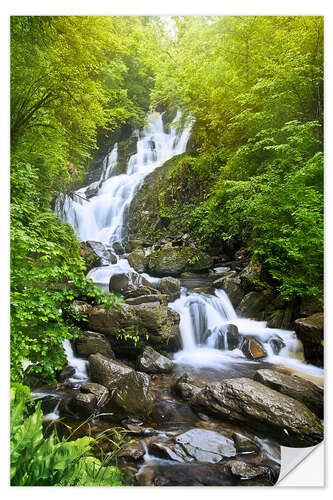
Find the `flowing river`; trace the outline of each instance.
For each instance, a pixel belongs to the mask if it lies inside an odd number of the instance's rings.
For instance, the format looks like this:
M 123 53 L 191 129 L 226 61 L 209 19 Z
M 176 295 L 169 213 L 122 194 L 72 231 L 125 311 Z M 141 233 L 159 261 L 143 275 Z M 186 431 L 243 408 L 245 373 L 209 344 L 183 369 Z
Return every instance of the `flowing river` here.
M 323 370 L 305 363 L 301 344 L 293 331 L 267 328 L 265 322 L 238 317 L 225 291 L 215 289 L 213 294 L 192 292 L 197 282 L 190 286 L 187 280 L 182 281 L 181 297 L 168 305 L 180 314 L 180 328 L 182 349 L 173 356 L 180 373 L 184 373 L 184 368 L 199 379 L 210 380 L 247 376 L 262 366 L 278 366 L 321 384 L 323 379 Z M 103 243 L 110 250 L 114 242 L 122 242 L 126 236 L 126 219 L 129 207 L 137 191 L 143 183 L 146 176 L 175 155 L 185 152 L 191 129 L 191 124 L 181 129 L 177 125 L 181 117 L 178 112 L 168 131 L 164 129 L 162 115 L 156 113 L 148 116 L 147 127 L 138 135 L 137 152 L 129 160 L 126 173 L 119 175 L 114 174 L 117 163 L 117 143 L 105 158 L 99 181 L 80 189 L 72 196 L 59 199 L 56 209 L 64 221 L 72 225 L 77 235 L 82 241 L 91 240 Z M 262 362 L 249 361 L 239 349 L 228 350 L 228 325 L 236 325 L 241 336 L 251 335 L 259 339 L 268 355 Z M 126 258 L 117 255 L 117 263 L 106 265 L 91 270 L 88 276 L 102 288 L 108 289 L 110 277 L 116 273 L 133 271 Z M 65 344 L 65 348 L 69 363 L 77 369 L 70 381 L 81 382 L 88 379 L 87 362 L 76 358 L 69 344 Z M 153 465 L 158 468 L 170 466 L 169 461 L 157 460 L 146 452 L 144 467 L 138 472 L 142 473 L 145 467 Z M 154 286 L 160 278 L 143 274 Z M 164 400 L 175 406 L 167 391 Z M 280 349 L 276 350 L 272 339 L 282 343 Z M 203 276 L 198 278 L 203 285 L 210 278 Z M 161 386 L 161 394 L 167 390 L 162 379 Z M 261 446 L 265 448 L 265 440 L 261 440 Z M 88 192 L 95 194 L 86 199 Z M 185 418 L 181 410 L 181 418 Z M 279 459 L 271 459 L 276 463 Z M 271 455 L 267 452 L 266 457 Z

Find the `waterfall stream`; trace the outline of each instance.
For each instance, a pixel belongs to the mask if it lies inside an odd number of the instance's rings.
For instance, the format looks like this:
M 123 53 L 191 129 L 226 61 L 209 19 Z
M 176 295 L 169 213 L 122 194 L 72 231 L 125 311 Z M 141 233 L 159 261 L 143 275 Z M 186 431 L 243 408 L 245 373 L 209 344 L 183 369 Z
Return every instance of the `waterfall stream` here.
M 168 131 L 165 131 L 161 114 L 150 114 L 145 128 L 139 135 L 137 143 L 137 153 L 131 156 L 125 174 L 114 175 L 114 170 L 117 163 L 117 143 L 104 160 L 100 180 L 79 190 L 72 196 L 58 201 L 56 209 L 66 222 L 72 225 L 81 240 L 93 240 L 101 242 L 107 246 L 124 238 L 126 214 L 132 200 L 147 175 L 173 156 L 184 152 L 190 135 L 191 123 L 181 131 L 177 130 L 177 124 L 181 118 L 178 112 Z M 231 349 L 228 325 L 235 325 L 241 338 L 248 334 L 261 342 L 267 354 L 265 361 L 284 366 L 294 371 L 322 379 L 324 370 L 305 363 L 301 344 L 293 331 L 266 328 L 266 323 L 238 317 L 227 295 L 222 290 L 215 290 L 214 295 L 192 293 L 183 287 L 181 297 L 168 305 L 181 315 L 180 327 L 183 349 L 175 355 L 175 362 L 197 368 L 217 368 L 234 363 L 254 363 L 247 359 L 239 348 Z M 133 271 L 126 258 L 117 257 L 117 263 L 96 268 L 90 271 L 88 276 L 97 284 L 106 288 L 112 275 L 121 272 Z M 73 378 L 77 381 L 87 379 L 86 365 L 76 360 L 70 346 L 66 345 L 66 353 L 77 370 Z M 281 345 L 278 351 L 272 347 L 272 338 Z M 149 276 L 144 274 L 155 286 L 159 278 Z

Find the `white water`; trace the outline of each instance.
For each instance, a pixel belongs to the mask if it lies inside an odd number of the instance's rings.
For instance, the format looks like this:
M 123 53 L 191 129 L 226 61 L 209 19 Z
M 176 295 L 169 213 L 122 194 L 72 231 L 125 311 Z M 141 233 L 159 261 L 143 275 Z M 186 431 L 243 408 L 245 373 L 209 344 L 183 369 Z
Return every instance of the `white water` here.
M 227 337 L 224 335 L 225 349 L 216 349 L 219 332 L 223 334 L 223 325 L 236 325 L 241 336 L 251 335 L 257 338 L 262 344 L 267 354 L 263 361 L 269 363 L 286 366 L 284 367 L 321 379 L 323 378 L 323 370 L 314 366 L 305 364 L 302 345 L 293 331 L 268 328 L 265 321 L 256 321 L 244 318 L 238 317 L 226 293 L 222 290 L 215 290 L 215 296 L 210 296 L 193 293 L 188 294 L 183 288 L 182 296 L 169 306 L 180 314 L 180 327 L 183 349 L 175 355 L 175 363 L 189 365 L 196 368 L 213 368 L 217 369 L 228 364 L 239 363 L 256 363 L 247 359 L 239 348 L 228 350 Z M 276 337 L 280 338 L 285 345 L 278 354 L 274 354 L 273 350 L 268 340 Z
M 126 174 L 111 176 L 117 161 L 117 144 L 104 161 L 103 169 L 99 183 L 97 195 L 85 201 L 85 192 L 89 186 L 77 190 L 72 197 L 66 196 L 64 202 L 62 210 L 60 210 L 60 202 L 57 206 L 57 211 L 61 214 L 64 221 L 72 225 L 80 239 L 84 241 L 89 240 L 97 241 L 107 244 L 122 240 L 124 218 L 136 191 L 140 186 L 146 176 L 173 156 L 184 152 L 190 133 L 191 125 L 187 126 L 181 133 L 177 132 L 176 125 L 180 119 L 180 113 L 177 114 L 170 127 L 169 132 L 164 131 L 162 116 L 156 113 L 148 115 L 148 123 L 142 133 L 142 137 L 137 141 L 137 153 L 130 158 Z
M 75 372 L 72 378 L 68 379 L 74 383 L 84 382 L 89 379 L 88 370 L 88 361 L 81 358 L 77 358 L 74 353 L 71 345 L 69 341 L 65 340 L 63 343 L 63 345 L 68 362 L 69 365 L 75 368 Z

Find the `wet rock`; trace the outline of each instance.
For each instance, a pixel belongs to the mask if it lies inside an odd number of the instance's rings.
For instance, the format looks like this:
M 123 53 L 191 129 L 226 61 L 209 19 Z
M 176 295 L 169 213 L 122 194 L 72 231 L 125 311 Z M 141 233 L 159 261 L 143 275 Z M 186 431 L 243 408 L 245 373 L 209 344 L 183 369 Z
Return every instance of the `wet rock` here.
M 169 373 L 174 368 L 174 363 L 166 357 L 162 355 L 149 346 L 147 346 L 139 357 L 137 361 L 137 367 L 139 371 L 150 373 Z
M 129 305 L 133 305 L 148 304 L 156 303 L 159 305 L 162 301 L 162 299 L 160 295 L 155 295 L 152 294 L 148 295 L 144 295 L 132 298 L 129 298 L 124 301 Z
M 180 377 L 172 387 L 173 391 L 183 399 L 186 400 L 190 400 L 195 393 L 200 391 L 200 390 L 202 386 L 195 381 L 191 379 L 187 373 L 186 373 Z
M 274 298 L 274 293 L 269 290 L 265 290 L 261 292 L 250 292 L 243 297 L 238 307 L 239 314 L 244 317 L 250 318 L 254 318 L 257 320 L 263 320 L 264 318 L 267 307 L 271 303 Z
M 271 347 L 275 355 L 278 355 L 283 348 L 285 347 L 285 343 L 282 339 L 282 338 L 278 336 L 274 336 L 274 337 L 269 338 L 268 343 Z
M 151 382 L 150 377 L 146 374 L 133 371 L 121 379 L 113 398 L 113 400 L 127 415 L 139 415 L 146 416 L 151 413 L 156 397 L 151 388 Z
M 282 373 L 276 370 L 262 369 L 256 372 L 253 379 L 275 390 L 293 398 L 301 402 L 321 418 L 323 417 L 323 390 L 319 387 L 311 382 L 296 375 Z
M 97 195 L 99 188 L 99 182 L 97 181 L 88 186 L 84 193 L 86 198 L 88 199 Z
M 285 309 L 281 309 L 271 312 L 267 317 L 267 327 L 272 328 L 287 329 L 291 329 L 292 315 L 293 312 L 291 307 L 289 307 Z
M 267 354 L 264 348 L 263 347 L 259 342 L 259 341 L 251 337 L 245 337 L 244 341 L 241 347 L 241 349 L 243 353 L 248 359 L 253 360 L 258 360 L 264 358 Z
M 148 258 L 145 256 L 145 252 L 142 248 L 138 248 L 128 254 L 128 261 L 131 267 L 133 267 L 137 272 L 142 273 L 146 270 Z
M 106 387 L 111 391 L 117 388 L 124 377 L 129 374 L 135 371 L 119 361 L 111 360 L 102 355 L 98 353 L 89 356 L 90 369 L 91 373 L 91 378 L 93 382 L 96 382 Z
M 89 417 L 93 412 L 95 408 L 97 400 L 96 396 L 94 394 L 90 394 L 76 393 L 69 402 L 68 405 L 69 410 L 75 414 L 84 417 Z
M 262 269 L 261 263 L 256 263 L 250 262 L 248 266 L 243 269 L 239 276 L 240 278 L 241 286 L 245 292 L 249 292 L 255 290 L 256 286 L 258 286 L 258 283 L 260 280 Z
M 193 247 L 166 247 L 166 246 L 161 249 L 150 254 L 148 264 L 148 272 L 160 276 L 166 276 L 170 275 L 175 276 L 180 275 L 183 271 L 192 270 L 205 270 L 210 268 L 213 264 L 212 259 Z
M 242 461 L 232 461 L 229 466 L 232 474 L 241 478 L 242 479 L 251 479 L 266 476 L 270 477 L 270 470 L 268 467 L 252 465 Z
M 99 333 L 88 331 L 86 331 L 79 337 L 75 339 L 75 346 L 76 352 L 78 356 L 84 358 L 88 358 L 89 355 L 99 353 L 106 357 L 113 359 L 116 358 L 111 348 L 109 340 L 103 335 Z
M 218 280 L 212 284 L 217 288 L 222 288 L 227 294 L 234 308 L 236 308 L 244 297 L 245 293 L 242 289 L 240 285 L 240 281 L 239 277 L 226 277 Z
M 157 288 L 162 294 L 166 294 L 168 298 L 168 301 L 171 302 L 175 301 L 176 299 L 180 297 L 180 280 L 176 278 L 172 277 L 165 277 L 160 279 Z
M 96 396 L 96 408 L 101 408 L 107 404 L 110 398 L 110 395 L 108 389 L 100 384 L 89 382 L 83 384 L 80 388 L 81 392 L 84 393 L 92 394 Z
M 295 322 L 295 328 L 297 336 L 301 341 L 303 345 L 305 359 L 309 362 L 317 366 L 323 366 L 323 355 L 324 351 L 323 344 L 324 322 L 324 317 L 323 313 L 317 313 L 309 317 L 297 319 Z
M 81 242 L 80 245 L 79 249 L 80 255 L 84 261 L 86 266 L 87 273 L 92 269 L 101 265 L 102 265 L 102 258 L 97 254 L 95 252 L 87 243 L 88 242 Z
M 158 291 L 154 289 L 151 283 L 142 276 L 137 273 L 133 272 L 124 272 L 122 273 L 117 273 L 113 274 L 110 278 L 109 285 L 109 291 L 115 293 L 122 294 L 126 298 L 132 298 L 144 295 L 151 294 L 158 294 Z
M 306 447 L 319 443 L 323 438 L 323 430 L 319 419 L 305 405 L 258 382 L 247 378 L 226 379 L 218 384 L 207 385 L 192 397 L 190 404 L 196 409 L 215 415 L 220 418 L 234 421 L 264 432 L 267 436 L 276 438 L 280 444 L 287 446 Z
M 103 243 L 95 241 L 89 240 L 85 242 L 94 252 L 97 255 L 101 258 L 101 265 L 105 265 L 114 264 L 118 261 L 115 255 L 107 249 Z
M 171 460 L 182 463 L 187 462 L 191 462 L 194 460 L 193 457 L 189 457 L 180 444 L 175 443 L 171 440 L 164 439 L 162 440 L 154 441 L 149 445 L 148 449 L 149 453 L 157 457 L 166 459 Z
M 223 288 L 224 284 L 224 279 L 236 277 L 236 271 L 225 271 L 223 272 L 219 272 L 218 274 L 219 278 L 214 281 L 213 282 L 213 287 L 218 288 Z
M 243 435 L 238 433 L 233 433 L 232 438 L 234 441 L 236 449 L 238 453 L 247 453 L 256 452 L 260 450 L 260 448 L 259 444 L 254 441 Z
M 176 461 L 182 463 L 194 462 L 215 463 L 220 462 L 225 457 L 236 456 L 236 450 L 232 440 L 214 431 L 207 430 L 203 429 L 195 428 L 178 435 L 173 438 L 169 439 L 164 438 L 152 441 L 149 447 L 149 452 L 156 456 Z
M 114 250 L 117 255 L 123 255 L 125 252 L 125 250 L 123 246 L 120 242 L 114 242 L 112 245 L 113 250 Z
M 142 459 L 145 454 L 145 450 L 143 446 L 140 442 L 134 442 L 136 443 L 131 443 L 123 445 L 120 450 L 117 454 L 117 458 L 124 458 L 136 461 Z
M 137 477 L 137 482 L 139 486 L 152 486 L 155 475 L 155 470 L 152 468 L 148 467 L 144 467 L 139 473 Z
M 63 382 L 73 376 L 76 370 L 75 369 L 75 368 L 69 365 L 65 365 L 62 369 L 58 377 L 59 382 Z
M 323 306 L 321 301 L 320 300 L 319 296 L 315 297 L 306 297 L 302 298 L 300 306 L 299 313 L 301 317 L 306 317 L 311 316 L 316 313 L 322 313 L 323 311 Z
M 202 462 L 214 463 L 218 462 L 224 457 L 236 456 L 236 451 L 233 440 L 230 439 L 214 431 L 195 428 L 177 436 L 175 439 L 176 443 L 181 444 L 187 454 L 191 456 L 197 461 Z
M 127 253 L 130 253 L 137 249 L 139 249 L 145 246 L 145 241 L 140 239 L 134 239 L 132 240 L 128 240 L 125 244 L 125 249 Z
M 218 327 L 218 333 L 216 342 L 215 347 L 222 350 L 232 350 L 238 347 L 241 339 L 237 326 L 232 324 L 226 324 Z
M 136 305 L 121 304 L 118 309 L 110 309 L 106 310 L 103 306 L 96 306 L 91 308 L 88 318 L 88 324 L 90 329 L 107 335 L 111 342 L 113 349 L 120 345 L 125 347 L 131 344 L 122 335 L 122 333 L 134 334 L 139 337 L 138 348 L 142 348 L 143 344 L 149 344 L 155 347 L 170 351 L 176 347 L 174 343 L 179 334 L 179 323 L 180 319 L 179 314 L 166 306 L 146 304 Z

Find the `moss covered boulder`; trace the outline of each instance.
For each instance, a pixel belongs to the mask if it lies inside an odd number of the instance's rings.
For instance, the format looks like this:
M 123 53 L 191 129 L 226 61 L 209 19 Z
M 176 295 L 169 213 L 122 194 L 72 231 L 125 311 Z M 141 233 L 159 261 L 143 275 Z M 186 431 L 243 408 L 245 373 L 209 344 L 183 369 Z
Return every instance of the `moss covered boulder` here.
M 212 267 L 213 261 L 210 256 L 193 247 L 176 247 L 168 246 L 150 254 L 148 262 L 147 271 L 152 274 L 160 276 L 169 276 L 167 275 L 178 276 L 183 272 L 192 270 L 199 271 L 207 270 Z

